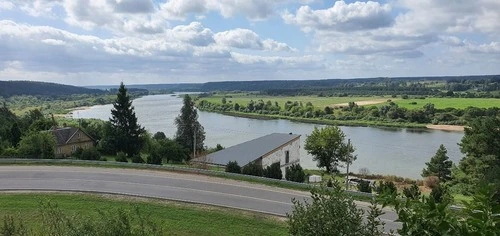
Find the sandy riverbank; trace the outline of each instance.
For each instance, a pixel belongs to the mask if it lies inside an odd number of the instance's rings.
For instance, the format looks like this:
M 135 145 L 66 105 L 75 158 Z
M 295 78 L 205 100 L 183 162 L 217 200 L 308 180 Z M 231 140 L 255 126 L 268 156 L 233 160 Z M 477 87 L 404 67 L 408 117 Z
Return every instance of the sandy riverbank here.
M 443 130 L 448 131 L 458 131 L 463 132 L 465 126 L 451 125 L 427 125 L 426 127 L 429 129 Z

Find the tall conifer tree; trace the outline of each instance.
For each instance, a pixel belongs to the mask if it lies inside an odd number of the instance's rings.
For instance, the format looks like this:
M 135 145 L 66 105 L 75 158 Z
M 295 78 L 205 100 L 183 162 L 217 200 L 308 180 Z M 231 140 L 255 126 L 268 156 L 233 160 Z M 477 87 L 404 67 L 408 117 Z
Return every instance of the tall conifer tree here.
M 116 99 L 113 105 L 113 109 L 111 110 L 112 116 L 110 120 L 113 130 L 114 142 L 115 151 L 119 152 L 121 151 L 125 153 L 129 156 L 131 156 L 139 153 L 142 146 L 141 135 L 146 131 L 138 124 L 136 115 L 126 88 L 122 82 L 119 88 Z
M 199 123 L 197 119 L 198 117 L 196 109 L 194 107 L 194 103 L 189 95 L 184 95 L 183 106 L 181 109 L 181 114 L 175 119 L 175 123 L 177 126 L 176 138 L 178 143 L 182 145 L 184 148 L 188 148 L 189 150 L 193 150 L 194 141 L 195 133 L 196 131 L 196 150 L 202 150 L 203 148 L 205 138 L 205 134 L 203 126 Z

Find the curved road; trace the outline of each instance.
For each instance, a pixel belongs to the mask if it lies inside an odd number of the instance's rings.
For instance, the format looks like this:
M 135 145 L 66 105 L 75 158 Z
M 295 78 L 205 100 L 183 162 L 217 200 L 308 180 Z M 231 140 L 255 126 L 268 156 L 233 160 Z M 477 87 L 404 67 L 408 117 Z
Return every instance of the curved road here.
M 103 168 L 75 167 L 41 166 L 0 166 L 0 190 L 7 191 L 29 190 L 34 191 L 71 191 L 119 194 L 190 202 L 234 208 L 282 216 L 291 211 L 292 207 L 291 199 L 309 199 L 309 193 L 254 184 L 238 181 L 206 176 L 171 172 L 142 170 Z M 386 224 L 386 230 L 398 228 L 399 224 L 394 222 L 397 216 L 394 212 L 385 210 L 385 214 L 381 218 Z M 358 201 L 358 207 L 366 209 L 369 204 Z

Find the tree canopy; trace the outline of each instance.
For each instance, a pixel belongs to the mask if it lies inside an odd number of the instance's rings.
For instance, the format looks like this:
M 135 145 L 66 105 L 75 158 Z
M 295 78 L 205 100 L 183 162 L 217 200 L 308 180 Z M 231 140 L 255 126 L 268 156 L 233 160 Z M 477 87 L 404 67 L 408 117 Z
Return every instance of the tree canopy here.
M 351 156 L 355 149 L 352 144 L 345 142 L 345 135 L 342 130 L 336 126 L 328 126 L 319 130 L 316 126 L 311 134 L 306 139 L 304 148 L 309 154 L 313 155 L 313 160 L 317 162 L 317 166 L 321 168 L 324 167 L 329 173 L 335 170 L 342 163 L 351 163 L 355 160 L 355 156 Z
M 457 182 L 466 184 L 470 187 L 468 191 L 473 191 L 475 186 L 477 186 L 479 182 L 484 181 L 491 183 L 496 183 L 498 188 L 500 189 L 500 175 L 498 174 L 500 170 L 500 117 L 483 117 L 485 118 L 475 119 L 470 123 L 470 127 L 466 127 L 464 136 L 460 144 L 461 151 L 466 155 L 460 162 L 459 165 L 454 174 L 457 178 Z

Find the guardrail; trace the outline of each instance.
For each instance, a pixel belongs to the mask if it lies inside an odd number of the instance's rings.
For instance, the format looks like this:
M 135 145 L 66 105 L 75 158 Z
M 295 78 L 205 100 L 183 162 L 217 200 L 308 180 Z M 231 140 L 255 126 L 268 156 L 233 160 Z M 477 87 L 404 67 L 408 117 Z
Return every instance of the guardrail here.
M 188 167 L 164 165 L 143 164 L 135 163 L 109 161 L 94 161 L 86 160 L 64 159 L 34 159 L 12 158 L 0 158 L 0 164 L 43 164 L 54 165 L 58 164 L 63 165 L 78 165 L 105 166 L 128 168 L 169 171 L 208 175 L 208 176 L 225 177 L 240 180 L 249 180 L 285 185 L 307 190 L 318 186 L 307 183 L 300 183 L 291 181 L 275 179 L 263 177 L 218 171 Z M 370 198 L 374 197 L 373 194 L 354 191 L 346 191 L 351 195 Z

